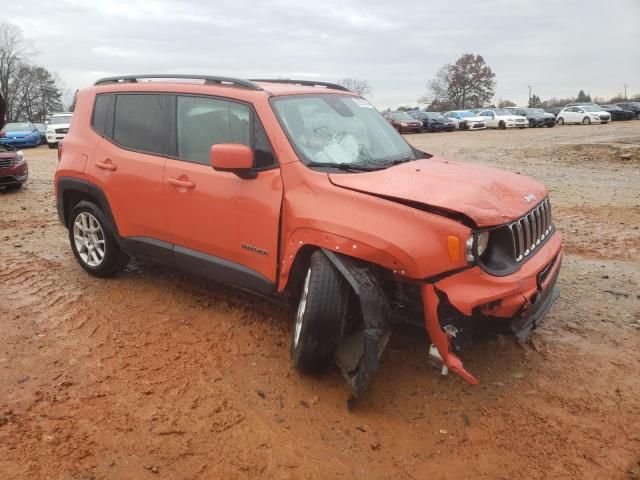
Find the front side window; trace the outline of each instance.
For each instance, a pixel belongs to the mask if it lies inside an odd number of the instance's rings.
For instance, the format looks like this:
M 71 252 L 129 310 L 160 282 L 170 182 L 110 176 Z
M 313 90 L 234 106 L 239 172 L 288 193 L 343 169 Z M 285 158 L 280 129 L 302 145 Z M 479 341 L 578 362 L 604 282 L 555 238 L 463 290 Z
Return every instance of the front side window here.
M 212 145 L 229 143 L 242 144 L 251 147 L 251 112 L 248 106 L 235 102 L 205 97 L 177 96 L 177 116 L 176 120 L 177 134 L 178 158 L 205 164 L 210 164 L 210 149 Z
M 169 132 L 171 105 L 171 96 L 160 94 L 118 94 L 115 104 L 115 114 L 113 132 L 113 140 L 121 146 L 134 150 L 165 155 L 169 154 L 169 145 L 170 137 Z
M 365 168 L 382 168 L 390 165 L 395 161 L 412 160 L 416 158 L 413 150 L 407 143 L 373 106 L 362 98 L 335 94 L 314 94 L 276 97 L 272 98 L 271 103 L 282 126 L 303 163 L 310 166 L 328 166 L 337 164 L 358 166 Z

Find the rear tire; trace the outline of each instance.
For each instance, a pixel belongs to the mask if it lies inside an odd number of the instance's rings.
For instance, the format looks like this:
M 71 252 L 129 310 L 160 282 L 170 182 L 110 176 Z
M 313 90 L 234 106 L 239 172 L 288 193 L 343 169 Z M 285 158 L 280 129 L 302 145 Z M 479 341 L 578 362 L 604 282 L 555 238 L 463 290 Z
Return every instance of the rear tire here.
M 103 278 L 112 276 L 125 268 L 129 261 L 129 257 L 121 251 L 105 215 L 98 206 L 88 201 L 81 201 L 73 209 L 69 219 L 68 229 L 70 241 L 73 253 L 81 267 L 92 275 Z
M 582 123 L 585 125 L 590 125 L 591 123 L 591 121 L 589 117 L 584 117 Z
M 346 282 L 327 257 L 320 251 L 316 251 L 311 255 L 309 267 L 303 280 L 298 307 L 294 320 L 291 337 L 291 359 L 293 367 L 300 371 L 310 373 L 320 373 L 326 371 L 333 363 L 338 345 L 341 338 L 346 310 L 348 292 Z

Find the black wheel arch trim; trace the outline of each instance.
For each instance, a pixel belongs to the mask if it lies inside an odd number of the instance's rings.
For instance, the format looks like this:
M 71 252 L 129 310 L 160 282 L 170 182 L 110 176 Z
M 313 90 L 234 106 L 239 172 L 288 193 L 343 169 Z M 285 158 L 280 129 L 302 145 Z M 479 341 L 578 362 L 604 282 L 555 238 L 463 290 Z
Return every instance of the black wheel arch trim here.
M 60 177 L 57 182 L 56 207 L 60 221 L 68 228 L 68 224 L 70 208 L 68 212 L 65 205 L 65 195 L 67 192 L 74 191 L 85 194 L 93 198 L 108 218 L 118 243 L 121 243 L 116 223 L 113 216 L 108 199 L 104 193 L 97 185 L 85 180 L 72 177 Z

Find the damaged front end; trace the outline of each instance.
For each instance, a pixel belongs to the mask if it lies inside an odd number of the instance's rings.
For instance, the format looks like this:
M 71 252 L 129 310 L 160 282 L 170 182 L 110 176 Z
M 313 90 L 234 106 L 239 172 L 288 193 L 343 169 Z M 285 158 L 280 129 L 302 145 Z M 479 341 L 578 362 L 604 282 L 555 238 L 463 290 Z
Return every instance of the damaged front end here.
M 441 363 L 443 375 L 452 371 L 471 384 L 477 385 L 480 381 L 465 368 L 459 354 L 477 336 L 491 331 L 504 334 L 514 334 L 518 339 L 526 338 L 540 324 L 560 293 L 556 285 L 561 263 L 560 238 L 557 236 L 517 271 L 501 277 L 493 275 L 477 266 L 430 281 L 413 281 L 396 277 L 392 273 L 363 261 L 324 249 L 325 254 L 350 285 L 354 293 L 361 323 L 355 328 L 347 329 L 337 352 L 336 361 L 352 391 L 348 404 L 351 409 L 362 396 L 379 367 L 380 358 L 390 338 L 392 323 L 409 323 L 424 327 L 431 342 L 430 355 Z

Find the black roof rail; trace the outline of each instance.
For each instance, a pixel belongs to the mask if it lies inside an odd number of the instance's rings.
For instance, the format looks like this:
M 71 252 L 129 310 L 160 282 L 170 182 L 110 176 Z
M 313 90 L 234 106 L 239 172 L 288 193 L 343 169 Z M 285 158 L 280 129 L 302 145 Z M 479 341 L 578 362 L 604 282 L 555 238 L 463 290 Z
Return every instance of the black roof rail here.
M 185 74 L 145 74 L 143 75 L 125 75 L 121 76 L 107 77 L 97 80 L 94 84 L 94 86 L 116 83 L 136 83 L 142 79 L 175 79 L 204 80 L 204 84 L 212 84 L 236 86 L 253 90 L 263 90 L 260 86 L 249 80 L 229 77 Z
M 345 91 L 350 91 L 349 89 L 341 85 L 333 83 L 317 81 L 309 80 L 303 80 L 283 79 L 279 78 L 277 79 L 252 79 L 249 81 L 256 82 L 281 83 L 284 84 L 293 84 L 307 86 L 319 86 L 327 88 Z

